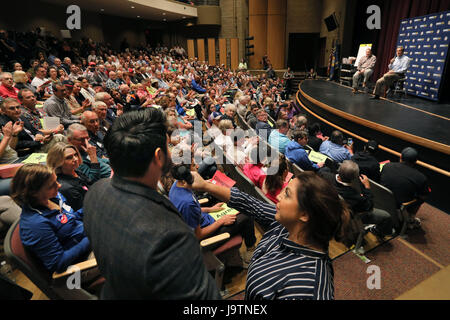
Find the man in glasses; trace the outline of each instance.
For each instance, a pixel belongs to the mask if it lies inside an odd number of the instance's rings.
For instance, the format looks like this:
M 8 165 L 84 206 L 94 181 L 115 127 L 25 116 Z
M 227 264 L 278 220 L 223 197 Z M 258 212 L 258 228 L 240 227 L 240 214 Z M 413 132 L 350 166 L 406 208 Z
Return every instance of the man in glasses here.
M 14 84 L 12 74 L 7 72 L 4 72 L 0 74 L 0 79 L 1 83 L 0 88 L 0 97 L 3 98 L 9 98 L 7 97 L 13 98 L 17 100 L 17 95 L 19 91 L 19 90 L 12 85 Z
M 58 81 L 52 84 L 53 94 L 49 99 L 45 101 L 44 106 L 44 111 L 48 116 L 52 117 L 56 117 L 60 118 L 60 123 L 66 128 L 70 125 L 74 123 L 80 123 L 79 116 L 72 115 L 70 108 L 66 103 L 64 99 L 67 88 L 66 89 L 65 85 Z
M 13 98 L 6 98 L 0 105 L 2 114 L 0 117 L 0 128 L 11 122 L 17 126 L 21 125 L 23 129 L 19 132 L 14 134 L 12 137 L 17 139 L 12 146 L 16 151 L 20 157 L 36 152 L 47 152 L 50 147 L 57 141 L 53 136 L 53 134 L 44 134 L 43 132 L 36 130 L 22 114 L 20 102 Z

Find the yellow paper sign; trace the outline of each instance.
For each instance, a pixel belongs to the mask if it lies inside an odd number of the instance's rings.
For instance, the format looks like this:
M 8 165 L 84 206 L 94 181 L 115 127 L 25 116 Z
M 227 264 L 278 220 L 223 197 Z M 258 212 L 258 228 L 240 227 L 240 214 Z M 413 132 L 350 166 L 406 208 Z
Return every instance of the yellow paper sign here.
M 186 114 L 191 117 L 195 117 L 196 115 L 195 109 L 190 109 L 186 111 Z
M 312 150 L 311 150 L 308 156 L 311 161 L 315 163 L 321 163 L 326 161 L 327 157 L 326 155 L 316 152 Z
M 47 154 L 45 153 L 34 153 L 30 155 L 26 160 L 22 161 L 22 163 L 27 164 L 45 164 L 46 162 Z
M 216 221 L 226 215 L 235 215 L 239 213 L 237 210 L 233 209 L 228 207 L 227 204 L 223 204 L 222 207 L 224 209 L 220 210 L 222 211 L 212 212 L 208 214 L 213 217 Z

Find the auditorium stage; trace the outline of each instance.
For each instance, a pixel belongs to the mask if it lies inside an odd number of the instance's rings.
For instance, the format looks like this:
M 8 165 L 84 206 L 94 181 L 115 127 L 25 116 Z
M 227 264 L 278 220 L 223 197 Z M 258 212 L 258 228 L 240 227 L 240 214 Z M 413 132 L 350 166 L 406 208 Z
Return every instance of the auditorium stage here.
M 305 80 L 299 86 L 297 101 L 301 108 L 307 116 L 310 122 L 320 122 L 325 135 L 329 135 L 332 130 L 338 129 L 344 132 L 344 135 L 352 137 L 355 142 L 356 151 L 362 149 L 365 141 L 375 138 L 380 144 L 379 160 L 398 161 L 398 156 L 402 149 L 408 146 L 416 148 L 419 152 L 418 169 L 429 177 L 433 192 L 429 203 L 450 214 L 450 203 L 447 189 L 450 185 L 450 105 L 436 103 L 410 96 L 395 101 L 387 99 L 373 100 L 369 99 L 371 95 L 360 93 L 355 95 L 351 92 L 351 88 L 333 82 L 321 80 Z

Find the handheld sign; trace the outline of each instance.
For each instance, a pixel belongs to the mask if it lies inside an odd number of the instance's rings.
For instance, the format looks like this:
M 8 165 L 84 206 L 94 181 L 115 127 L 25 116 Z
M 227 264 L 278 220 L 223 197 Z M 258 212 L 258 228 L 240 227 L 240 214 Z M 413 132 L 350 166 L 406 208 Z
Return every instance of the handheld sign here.
M 384 166 L 385 165 L 391 162 L 389 161 L 391 160 L 387 160 L 383 162 L 378 163 L 380 164 L 380 172 L 381 172 Z
M 239 213 L 237 210 L 233 209 L 228 207 L 227 204 L 223 204 L 222 207 L 223 208 L 222 210 L 217 212 L 212 212 L 208 214 L 213 217 L 216 221 L 226 215 L 235 215 Z
M 232 188 L 236 183 L 237 182 L 233 180 L 220 171 L 218 169 L 210 181 L 214 184 L 224 186 L 230 188 Z
M 26 160 L 22 161 L 23 164 L 46 164 L 47 153 L 34 153 L 30 155 Z
M 311 161 L 315 163 L 318 163 L 325 162 L 327 158 L 327 156 L 320 153 L 316 152 L 312 150 L 311 150 L 308 156 Z

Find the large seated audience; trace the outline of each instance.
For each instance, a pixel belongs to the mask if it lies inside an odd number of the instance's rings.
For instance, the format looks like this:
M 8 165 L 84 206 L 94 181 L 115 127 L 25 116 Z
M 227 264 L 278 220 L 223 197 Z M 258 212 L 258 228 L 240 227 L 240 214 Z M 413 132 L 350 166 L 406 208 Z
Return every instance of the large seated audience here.
M 390 214 L 374 207 L 369 178 L 386 185 L 393 191 L 399 205 L 418 197 L 424 201 L 429 191 L 425 177 L 413 168 L 419 154 L 412 148 L 405 149 L 400 162 L 385 165 L 381 173 L 378 161 L 374 155 L 378 148 L 376 141 L 369 141 L 363 150 L 355 153 L 341 132 L 335 130 L 328 139 L 322 132 L 318 123 L 309 124 L 306 117 L 285 91 L 286 86 L 268 65 L 268 74 L 253 76 L 244 68 L 233 72 L 224 66 L 211 66 L 197 59 L 188 59 L 184 49 L 146 46 L 113 50 L 109 44 L 99 44 L 87 38 L 74 43 L 40 36 L 37 31 L 18 35 L 15 42 L 2 30 L 9 48 L 2 50 L 0 77 L 0 123 L 1 129 L 0 164 L 20 163 L 34 153 L 47 153 L 46 164 L 26 164 L 17 171 L 9 188 L 10 179 L 1 179 L 2 195 L 9 194 L 20 208 L 20 236 L 25 247 L 35 254 L 49 272 L 63 271 L 70 265 L 95 253 L 100 269 L 84 277 L 91 278 L 100 272 L 107 280 L 102 298 L 218 299 L 220 296 L 213 280 L 205 271 L 197 245 L 200 240 L 225 232 L 243 237 L 246 250 L 243 256 L 243 267 L 248 268 L 246 299 L 334 299 L 333 270 L 328 254 L 328 244 L 331 239 L 343 240 L 351 212 L 362 214 L 364 223 L 374 223 L 372 230 L 380 238 L 398 231 Z M 270 201 L 263 202 L 240 191 L 238 183 L 232 188 L 211 184 L 200 172 L 212 166 L 223 172 L 221 160 L 229 161 L 258 187 Z M 341 164 L 338 172 L 326 167 L 325 162 L 315 163 L 307 156 L 312 149 Z M 209 213 L 220 211 L 223 203 L 239 211 L 238 216 L 226 215 L 216 221 Z M 255 221 L 270 228 L 258 244 L 255 237 Z M 297 164 L 304 172 L 297 177 L 288 178 L 290 164 Z M 198 198 L 206 193 L 215 200 L 208 207 L 200 205 Z M 193 181 L 189 183 L 179 176 L 179 168 L 192 172 Z M 251 135 L 238 134 L 243 120 L 250 127 Z M 171 167 L 170 154 L 187 160 Z M 157 212 L 165 210 L 172 213 L 161 220 Z M 129 242 L 137 246 L 130 249 L 123 245 Z M 269 166 L 276 166 L 277 172 L 269 172 Z

